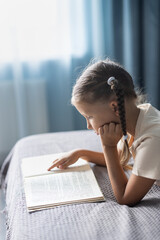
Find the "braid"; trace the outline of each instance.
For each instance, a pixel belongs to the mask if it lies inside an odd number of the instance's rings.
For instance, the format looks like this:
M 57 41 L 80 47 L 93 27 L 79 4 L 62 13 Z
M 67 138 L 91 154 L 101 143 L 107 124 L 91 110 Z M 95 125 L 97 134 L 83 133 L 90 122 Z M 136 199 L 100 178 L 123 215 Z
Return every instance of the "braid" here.
M 119 114 L 121 125 L 122 131 L 124 136 L 128 135 L 127 134 L 126 129 L 126 122 L 125 113 L 124 98 L 124 94 L 122 89 L 119 89 L 116 87 L 113 89 L 117 97 L 117 101 L 118 105 Z
M 127 136 L 126 125 L 125 108 L 124 96 L 124 92 L 122 88 L 119 86 L 118 82 L 115 78 L 111 77 L 111 78 L 108 82 L 109 85 L 111 85 L 111 88 L 115 93 L 117 97 L 117 101 L 119 114 L 121 125 L 122 130 L 124 138 L 124 142 L 125 144 L 124 149 L 126 146 L 126 150 L 123 150 L 123 152 L 121 155 L 121 163 L 123 167 L 129 168 L 129 166 L 126 166 L 130 156 L 129 147 L 128 142 L 126 136 Z M 124 153 L 125 151 L 126 153 L 125 155 Z

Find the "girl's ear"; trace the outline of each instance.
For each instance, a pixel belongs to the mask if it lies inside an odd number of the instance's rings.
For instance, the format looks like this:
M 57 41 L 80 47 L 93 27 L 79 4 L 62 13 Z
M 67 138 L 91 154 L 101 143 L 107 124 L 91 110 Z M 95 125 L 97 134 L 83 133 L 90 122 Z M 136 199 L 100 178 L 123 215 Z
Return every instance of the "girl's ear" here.
M 111 101 L 110 104 L 110 106 L 112 110 L 116 115 L 117 116 L 119 116 L 118 105 L 116 101 Z

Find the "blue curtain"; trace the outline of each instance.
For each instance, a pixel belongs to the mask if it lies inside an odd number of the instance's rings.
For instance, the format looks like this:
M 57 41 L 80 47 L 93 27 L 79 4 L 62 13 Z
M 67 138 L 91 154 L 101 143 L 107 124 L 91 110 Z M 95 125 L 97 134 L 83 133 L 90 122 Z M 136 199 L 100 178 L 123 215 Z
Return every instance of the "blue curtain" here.
M 160 67 L 160 0 L 153 0 L 63 0 L 45 0 L 47 1 L 14 0 L 10 2 L 0 0 L 0 30 L 1 34 L 0 45 L 0 155 L 4 155 L 8 152 L 18 139 L 30 135 L 48 132 L 86 129 L 86 125 L 85 121 L 70 103 L 70 99 L 73 85 L 76 79 L 80 74 L 82 70 L 89 62 L 93 58 L 101 58 L 108 57 L 122 64 L 132 75 L 136 85 L 144 89 L 153 105 L 160 109 L 159 85 Z

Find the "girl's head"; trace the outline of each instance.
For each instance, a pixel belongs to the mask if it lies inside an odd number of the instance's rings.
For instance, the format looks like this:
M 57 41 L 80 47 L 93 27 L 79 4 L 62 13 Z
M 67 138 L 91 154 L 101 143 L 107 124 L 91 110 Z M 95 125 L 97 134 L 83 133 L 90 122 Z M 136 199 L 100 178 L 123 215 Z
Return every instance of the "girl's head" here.
M 72 101 L 71 99 L 72 104 L 76 106 L 82 115 L 86 117 L 88 128 L 93 128 L 97 133 L 98 128 L 106 123 L 113 122 L 120 122 L 122 127 L 123 134 L 126 135 L 124 99 L 136 99 L 137 97 L 135 92 L 133 83 L 132 78 L 128 72 L 124 68 L 118 64 L 108 59 L 97 62 L 93 64 L 86 68 L 78 80 L 73 88 L 72 97 Z M 96 121 L 96 125 L 90 113 L 94 112 L 97 113 L 98 120 L 103 116 L 100 126 Z M 117 80 L 116 84 L 112 85 L 112 86 L 108 84 L 108 79 L 113 77 Z M 112 103 L 112 106 L 110 106 L 114 110 L 114 114 L 109 110 L 109 103 Z M 101 116 L 100 112 L 101 108 L 107 111 L 106 116 L 103 111 Z M 91 126 L 91 122 L 93 123 Z
M 87 121 L 87 127 L 90 129 L 94 129 L 97 134 L 98 132 L 98 128 L 102 126 L 107 123 L 113 122 L 120 123 L 122 129 L 123 135 L 127 135 L 126 124 L 125 111 L 125 107 L 124 100 L 131 100 L 137 98 L 134 88 L 133 80 L 129 73 L 120 65 L 108 59 L 101 61 L 91 64 L 85 69 L 73 88 L 71 102 L 86 119 Z M 128 160 L 129 156 L 129 151 L 124 150 L 121 161 L 123 166 L 125 165 Z M 114 77 L 117 81 L 113 81 L 111 86 L 108 83 L 108 78 Z M 128 145 L 127 140 L 124 143 L 124 148 L 128 150 Z
M 93 103 L 96 101 L 108 101 L 113 94 L 111 87 L 107 84 L 107 80 L 111 77 L 115 77 L 118 81 L 118 83 L 119 87 L 123 89 L 125 99 L 126 98 L 135 98 L 137 97 L 135 92 L 133 83 L 132 78 L 128 72 L 120 65 L 119 64 L 108 59 L 105 60 L 96 62 L 96 63 L 91 64 L 85 69 L 80 77 L 77 81 L 73 89 L 72 96 L 72 102 L 82 102 Z

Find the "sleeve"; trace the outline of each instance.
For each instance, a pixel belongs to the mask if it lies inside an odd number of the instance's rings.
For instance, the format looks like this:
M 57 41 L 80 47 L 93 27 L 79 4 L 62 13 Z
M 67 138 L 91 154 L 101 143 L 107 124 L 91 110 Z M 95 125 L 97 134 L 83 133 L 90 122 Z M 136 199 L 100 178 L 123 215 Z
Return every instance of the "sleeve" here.
M 135 150 L 135 157 L 132 173 L 138 176 L 146 177 L 147 178 L 159 180 L 160 178 L 160 138 L 156 137 L 148 137 L 144 139 L 143 139 L 134 150 Z

